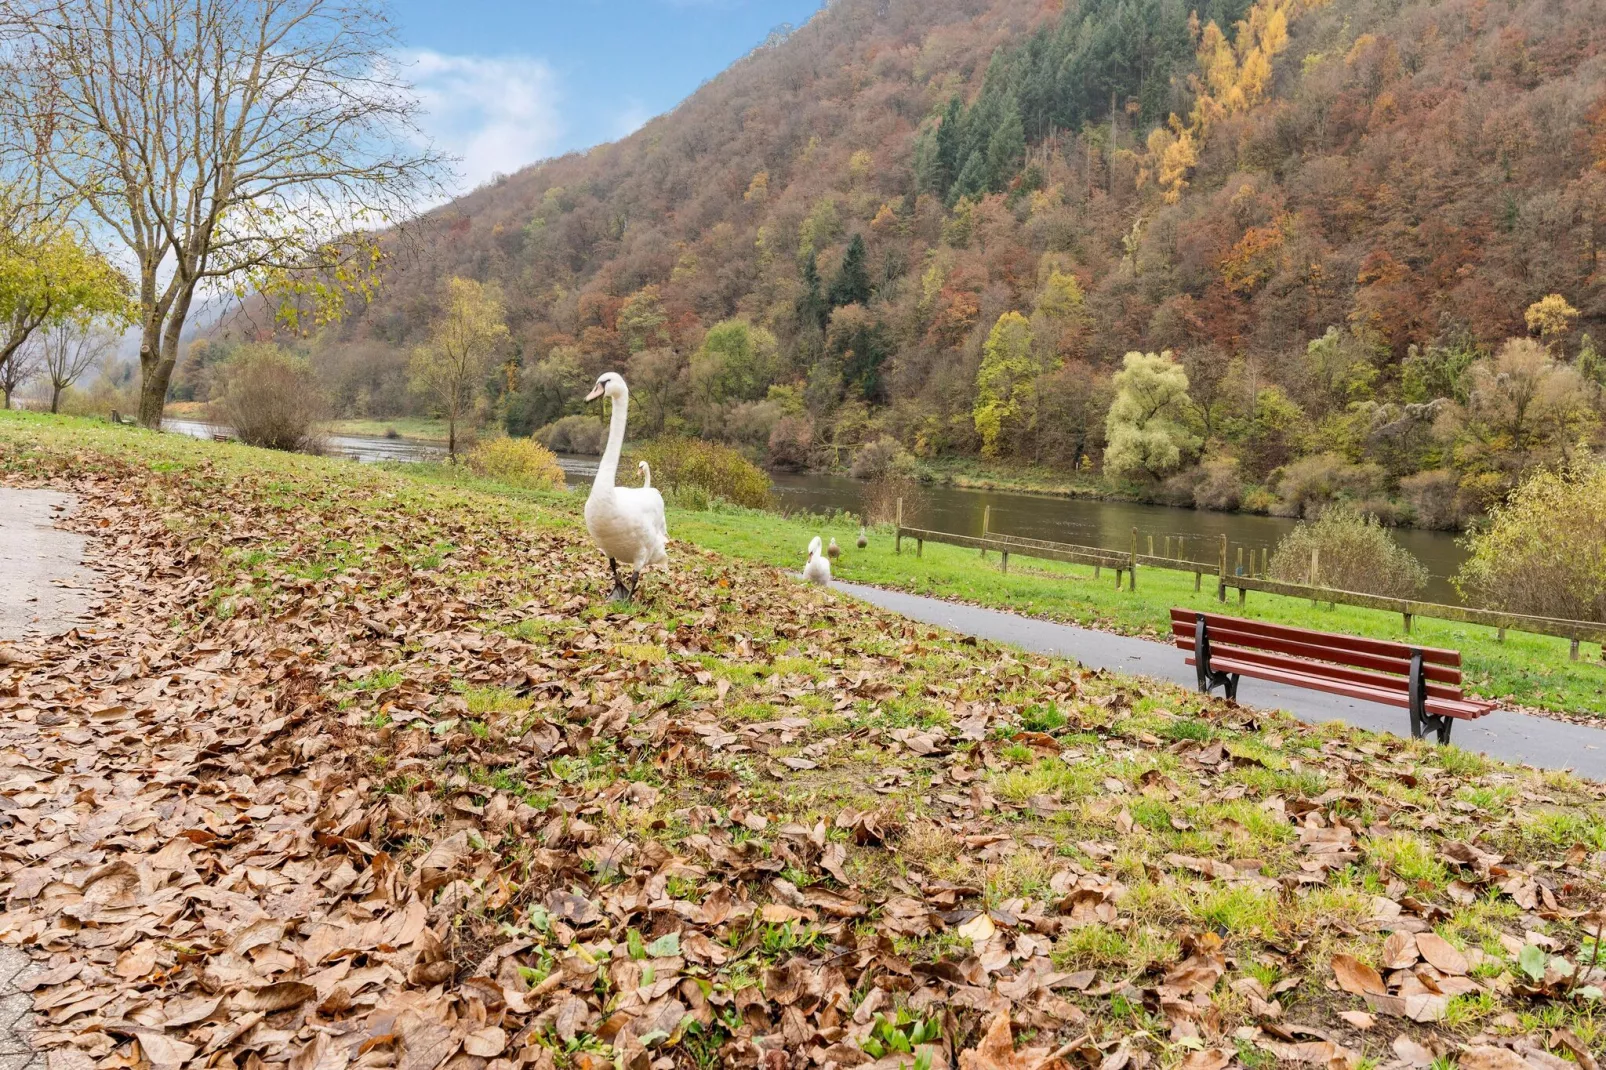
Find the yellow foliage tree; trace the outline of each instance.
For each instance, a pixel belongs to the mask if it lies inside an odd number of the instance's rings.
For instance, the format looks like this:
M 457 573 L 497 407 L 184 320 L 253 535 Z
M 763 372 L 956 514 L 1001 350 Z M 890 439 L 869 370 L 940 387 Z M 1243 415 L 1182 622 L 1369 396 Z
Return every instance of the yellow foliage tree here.
M 1575 323 L 1581 313 L 1559 294 L 1550 294 L 1528 306 L 1525 312 L 1525 320 L 1529 330 L 1540 335 L 1541 339 L 1547 347 L 1554 351 Z

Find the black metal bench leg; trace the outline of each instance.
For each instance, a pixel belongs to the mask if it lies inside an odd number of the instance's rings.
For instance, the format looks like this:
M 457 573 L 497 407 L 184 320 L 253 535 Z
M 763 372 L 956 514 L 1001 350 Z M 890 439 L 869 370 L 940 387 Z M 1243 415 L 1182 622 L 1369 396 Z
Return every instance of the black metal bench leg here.
M 1412 654 L 1408 684 L 1409 717 L 1412 736 L 1417 739 L 1424 739 L 1429 731 L 1434 732 L 1438 744 L 1446 746 L 1449 742 L 1454 719 L 1445 715 L 1428 714 L 1425 709 L 1426 695 L 1426 680 L 1421 650 L 1414 650 Z
M 1225 698 L 1236 701 L 1239 674 L 1213 671 L 1210 667 L 1210 644 L 1206 622 L 1202 614 L 1197 614 L 1196 619 L 1194 652 L 1197 672 L 1198 690 L 1207 695 L 1217 686 L 1223 687 Z

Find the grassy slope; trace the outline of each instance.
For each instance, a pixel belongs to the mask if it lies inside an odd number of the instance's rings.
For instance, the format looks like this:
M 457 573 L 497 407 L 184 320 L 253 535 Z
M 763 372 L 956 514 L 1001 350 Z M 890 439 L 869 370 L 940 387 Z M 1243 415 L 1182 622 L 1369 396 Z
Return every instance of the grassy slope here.
M 396 965 L 435 1001 L 456 999 L 484 949 L 514 937 L 502 983 L 532 988 L 500 1021 L 570 1066 L 640 1004 L 637 987 L 680 975 L 687 1014 L 663 1051 L 678 1066 L 730 1065 L 761 1047 L 856 1046 L 893 1028 L 846 1017 L 865 998 L 911 1007 L 954 1047 L 973 1041 L 997 996 L 1041 1043 L 1089 1035 L 1079 1057 L 1095 1062 L 1121 1046 L 1168 1067 L 1201 1048 L 1258 1067 L 1291 1055 L 1276 1019 L 1321 1028 L 1341 1065 L 1390 1060 L 1397 1035 L 1452 1056 L 1466 1044 L 1529 1042 L 1570 1058 L 1556 1026 L 1597 1049 L 1606 1036 L 1597 1003 L 1575 993 L 1520 994 L 1516 952 L 1531 931 L 1574 960 L 1586 935 L 1569 911 L 1599 903 L 1606 878 L 1606 818 L 1598 785 L 1503 767 L 1466 753 L 1252 714 L 1191 694 L 962 643 L 718 554 L 677 552 L 675 583 L 650 582 L 644 604 L 615 613 L 600 602 L 605 570 L 578 530 L 572 497 L 497 498 L 343 464 L 72 421 L 0 414 L 0 477 L 77 486 L 96 471 L 145 484 L 145 530 L 181 532 L 196 554 L 164 559 L 192 570 L 187 603 L 163 609 L 177 651 L 214 618 L 296 604 L 310 589 L 355 630 L 329 634 L 307 708 L 336 730 L 316 734 L 379 816 L 345 825 L 357 863 L 383 849 L 410 875 L 424 850 L 466 827 L 475 882 L 422 885 L 461 968 L 443 973 L 407 952 Z M 1380 966 L 1386 930 L 1434 931 L 1464 953 L 1474 988 L 1430 1001 L 1433 1024 L 1386 1016 L 1368 1030 L 1336 1016 L 1366 1003 L 1331 987 L 1335 953 Z M 682 535 L 723 538 L 752 556 L 790 530 L 711 514 L 673 519 Z M 600 916 L 561 899 L 574 924 L 550 917 L 551 889 L 572 891 Z M 635 927 L 648 943 L 676 933 L 680 952 L 631 952 Z M 1476 857 L 1450 844 L 1469 841 L 1507 866 L 1497 879 Z M 407 642 L 380 641 L 361 624 L 408 625 Z M 461 638 L 476 628 L 495 641 L 493 662 Z M 1031 971 L 1092 971 L 1044 989 Z M 431 610 L 393 611 L 390 596 L 406 589 Z M 441 647 L 424 627 L 439 614 L 457 638 Z M 911 570 L 883 552 L 846 566 Z M 1391 990 L 1422 983 L 1415 973 L 1382 971 Z M 799 1000 L 811 977 L 841 988 Z M 339 836 L 315 849 L 343 857 Z M 419 714 L 392 722 L 397 701 Z M 704 907 L 729 892 L 731 911 Z M 1558 905 L 1525 898 L 1540 886 Z M 367 1006 L 328 1011 L 339 1022 Z

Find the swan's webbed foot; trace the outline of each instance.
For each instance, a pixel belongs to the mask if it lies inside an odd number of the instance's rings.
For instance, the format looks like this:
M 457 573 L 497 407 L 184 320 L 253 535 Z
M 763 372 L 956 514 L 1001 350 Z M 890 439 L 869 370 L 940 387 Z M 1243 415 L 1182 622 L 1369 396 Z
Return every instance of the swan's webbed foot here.
M 636 569 L 632 575 L 629 591 L 629 597 L 633 600 L 639 588 L 642 573 L 642 569 Z
M 633 588 L 627 588 L 620 576 L 616 559 L 609 558 L 610 571 L 614 581 L 613 587 L 610 593 L 610 600 L 617 602 L 629 601 L 633 594 Z

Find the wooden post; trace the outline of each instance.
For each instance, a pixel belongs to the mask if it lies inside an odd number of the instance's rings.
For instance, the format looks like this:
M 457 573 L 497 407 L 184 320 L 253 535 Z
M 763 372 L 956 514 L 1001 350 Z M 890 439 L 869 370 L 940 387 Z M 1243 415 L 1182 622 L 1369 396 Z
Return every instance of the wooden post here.
M 1577 662 L 1580 657 L 1580 641 L 1575 635 L 1570 642 L 1570 660 Z
M 1225 603 L 1226 598 L 1227 580 L 1228 541 L 1226 534 L 1221 534 L 1219 544 L 1218 573 L 1218 601 Z
M 1147 555 L 1151 557 L 1155 556 L 1154 538 L 1152 534 L 1147 537 Z
M 1131 530 L 1131 541 L 1129 565 L 1129 591 L 1136 591 L 1136 575 L 1138 540 L 1137 528 L 1134 526 Z
M 1412 633 L 1413 621 L 1413 614 L 1407 612 L 1402 614 L 1404 622 L 1404 631 L 1408 634 Z
M 1240 586 L 1238 590 L 1238 603 L 1240 607 L 1244 607 L 1246 603 L 1247 588 Z
M 1263 577 L 1269 577 L 1269 548 L 1262 547 L 1261 573 Z
M 901 554 L 901 548 L 903 509 L 903 500 L 900 496 L 896 502 L 895 525 L 895 554 Z
M 923 557 L 923 538 L 917 538 L 917 558 Z
M 1095 581 L 1101 577 L 1101 565 L 1097 563 L 1094 566 L 1094 575 Z
M 1318 586 L 1319 564 L 1319 547 L 1313 547 L 1311 551 L 1311 558 L 1309 572 L 1309 585 L 1314 588 Z M 1318 605 L 1318 601 L 1313 592 L 1311 604 L 1313 608 Z
M 1243 576 L 1244 553 L 1244 549 L 1241 544 L 1237 549 L 1236 561 L 1235 565 L 1236 575 Z
M 1500 627 L 1497 631 L 1497 641 L 1503 644 L 1506 640 L 1506 627 Z
M 1007 574 L 1008 568 L 1009 555 L 1008 551 L 1001 551 L 1001 572 Z
M 989 537 L 990 525 L 990 504 L 984 506 L 983 530 L 982 535 L 983 541 Z M 980 551 L 980 556 L 982 560 L 986 560 L 986 547 L 984 544 Z
M 1168 560 L 1172 558 L 1172 536 L 1168 535 L 1165 538 L 1165 556 Z
M 1195 592 L 1197 593 L 1201 590 L 1202 578 L 1202 570 L 1197 568 L 1194 570 L 1195 580 Z

